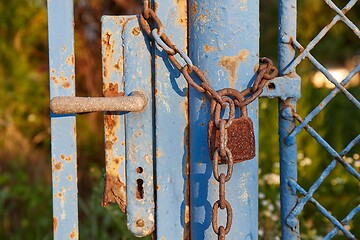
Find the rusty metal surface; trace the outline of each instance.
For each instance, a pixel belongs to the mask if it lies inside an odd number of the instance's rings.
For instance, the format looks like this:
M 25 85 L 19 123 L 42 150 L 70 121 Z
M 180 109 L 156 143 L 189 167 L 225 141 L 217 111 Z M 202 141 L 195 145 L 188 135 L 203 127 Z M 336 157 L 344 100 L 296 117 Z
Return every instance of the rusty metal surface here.
M 142 91 L 136 91 L 131 94 L 132 95 L 120 97 L 55 97 L 51 100 L 50 104 L 50 108 L 53 113 L 58 114 L 66 114 L 83 113 L 104 111 L 115 112 L 140 112 L 146 107 L 147 103 L 147 97 Z
M 56 115 L 51 113 L 51 150 L 52 172 L 53 200 L 53 225 L 54 239 L 78 239 L 78 200 L 77 177 L 76 131 L 75 115 Z M 55 1 L 48 0 L 48 6 L 49 48 L 50 72 L 50 99 L 56 96 L 74 96 L 75 94 L 74 38 L 73 15 L 73 0 Z
M 194 64 L 204 71 L 212 87 L 216 90 L 226 87 L 233 87 L 237 90 L 242 91 L 252 84 L 255 79 L 257 68 L 253 68 L 258 64 L 258 46 L 259 34 L 258 8 L 259 1 L 238 1 L 234 0 L 224 1 L 196 1 L 189 1 L 189 52 Z M 192 239 L 217 239 L 218 235 L 214 233 L 210 219 L 212 211 L 212 204 L 219 200 L 219 184 L 212 175 L 213 164 L 208 155 L 207 142 L 207 124 L 209 120 L 209 103 L 203 95 L 190 88 L 190 137 L 191 147 L 190 151 L 191 161 L 191 172 L 190 176 L 191 184 L 191 217 Z M 230 232 L 226 235 L 226 239 L 256 239 L 258 232 L 257 192 L 258 188 L 257 178 L 258 170 L 256 156 L 253 160 L 242 162 L 234 165 L 233 175 L 230 181 L 226 183 L 226 199 L 232 206 L 233 219 Z M 258 148 L 257 137 L 258 128 L 257 115 L 257 99 L 248 106 L 248 116 L 252 119 L 254 126 L 256 152 Z M 219 210 L 218 219 L 219 225 L 226 227 L 227 214 Z M 219 168 L 219 174 L 227 171 L 227 166 L 223 163 Z
M 244 117 L 234 119 L 231 125 L 227 129 L 227 146 L 232 153 L 235 163 L 240 162 L 251 159 L 255 157 L 255 140 L 254 135 L 253 124 L 250 118 L 244 116 Z M 216 126 L 214 121 L 210 121 L 208 124 L 208 141 L 210 157 L 212 154 L 220 145 L 220 130 Z M 222 159 L 220 159 L 219 164 L 225 164 L 226 162 Z
M 105 150 L 105 185 L 102 205 L 106 206 L 110 203 L 116 203 L 122 211 L 126 211 L 126 184 L 125 161 L 125 122 L 123 114 L 114 112 L 108 112 L 104 114 Z M 129 19 L 135 18 L 133 17 L 102 17 L 102 57 L 103 69 L 102 73 L 103 77 L 103 95 L 106 97 L 119 97 L 124 96 L 123 63 L 122 31 L 123 27 Z

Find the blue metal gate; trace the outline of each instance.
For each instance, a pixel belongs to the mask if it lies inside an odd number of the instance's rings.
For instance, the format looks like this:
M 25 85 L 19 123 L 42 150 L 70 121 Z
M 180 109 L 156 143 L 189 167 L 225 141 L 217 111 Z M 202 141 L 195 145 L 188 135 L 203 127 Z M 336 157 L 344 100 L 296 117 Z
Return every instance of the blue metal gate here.
M 102 21 L 102 53 L 104 98 L 75 98 L 73 0 L 54 1 L 48 0 L 49 26 L 50 86 L 53 111 L 51 115 L 54 235 L 55 239 L 78 239 L 76 129 L 75 112 L 105 111 L 105 191 L 103 199 L 104 206 L 112 202 L 117 203 L 122 210 L 127 212 L 127 226 L 137 236 L 146 236 L 155 231 L 155 239 L 215 239 L 216 235 L 211 228 L 211 216 L 212 206 L 219 196 L 219 187 L 212 175 L 212 163 L 209 157 L 207 141 L 207 124 L 209 120 L 209 103 L 205 96 L 188 86 L 185 79 L 169 60 L 165 51 L 150 40 L 140 27 L 139 16 L 103 16 Z M 347 227 L 349 222 L 360 211 L 360 205 L 354 208 L 345 219 L 339 221 L 312 196 L 335 166 L 343 167 L 359 181 L 360 174 L 343 158 L 360 140 L 359 134 L 340 152 L 335 151 L 308 123 L 341 91 L 359 109 L 360 103 L 344 86 L 360 71 L 360 65 L 356 66 L 342 82 L 338 83 L 329 72 L 310 52 L 316 45 L 337 22 L 342 21 L 360 38 L 360 31 L 345 15 L 358 1 L 352 0 L 341 10 L 331 0 L 324 0 L 337 15 L 305 48 L 296 39 L 297 0 L 279 0 L 279 77 L 268 82 L 261 97 L 279 98 L 281 222 L 283 239 L 299 239 L 298 216 L 309 201 L 335 226 L 324 239 L 330 239 L 340 230 L 347 238 L 355 238 Z M 188 52 L 194 65 L 203 70 L 216 90 L 228 87 L 242 90 L 252 85 L 256 77 L 259 55 L 259 1 L 230 0 L 225 2 L 217 1 L 178 1 L 162 0 L 155 3 L 157 14 L 163 23 L 166 34 L 170 36 L 180 51 L 179 62 L 183 58 L 189 64 L 183 52 Z M 233 217 L 232 229 L 226 239 L 258 239 L 258 159 L 257 155 L 254 159 L 234 165 L 233 180 L 226 184 L 227 200 L 232 203 Z M 328 151 L 333 158 L 325 170 L 308 190 L 303 189 L 297 182 L 297 154 L 296 137 L 303 129 Z M 300 78 L 294 70 L 306 57 L 336 87 L 304 120 L 296 111 L 296 104 L 300 96 Z M 254 124 L 256 151 L 258 155 L 258 100 L 247 106 L 248 113 Z M 225 226 L 227 216 L 221 211 L 217 219 Z M 226 171 L 226 166 L 220 166 L 221 171 Z M 125 109 L 123 103 L 131 106 Z M 121 105 L 114 109 L 113 105 Z

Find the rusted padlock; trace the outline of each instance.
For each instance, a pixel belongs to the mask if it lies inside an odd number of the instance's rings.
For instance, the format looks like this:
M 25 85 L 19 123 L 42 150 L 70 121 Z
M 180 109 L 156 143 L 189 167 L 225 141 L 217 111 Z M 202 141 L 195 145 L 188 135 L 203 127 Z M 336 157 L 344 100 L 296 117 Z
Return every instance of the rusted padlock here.
M 226 120 L 227 122 L 225 126 L 227 135 L 226 147 L 229 149 L 232 155 L 234 163 L 249 160 L 255 157 L 255 141 L 253 124 L 251 120 L 247 114 L 247 110 L 246 105 L 240 108 L 241 112 L 241 116 L 239 118 L 235 118 L 235 112 L 234 101 L 228 97 L 223 97 L 223 100 L 228 103 L 230 109 L 229 114 L 229 119 Z M 208 124 L 208 143 L 211 160 L 216 149 L 220 148 L 220 132 L 219 128 L 221 105 L 213 99 L 211 105 L 211 120 Z M 226 96 L 233 95 L 237 101 L 237 102 L 241 101 L 242 96 L 239 96 L 237 90 L 235 93 L 232 88 L 231 90 L 225 89 L 218 92 L 221 96 Z M 224 164 L 226 160 L 224 160 L 221 158 L 218 164 Z

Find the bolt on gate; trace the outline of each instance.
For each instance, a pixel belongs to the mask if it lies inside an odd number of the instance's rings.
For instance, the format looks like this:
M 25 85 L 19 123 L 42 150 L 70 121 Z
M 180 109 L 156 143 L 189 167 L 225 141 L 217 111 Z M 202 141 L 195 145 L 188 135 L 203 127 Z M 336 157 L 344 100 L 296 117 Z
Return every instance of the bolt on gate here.
M 359 181 L 360 174 L 342 158 L 360 141 L 359 134 L 340 152 L 335 151 L 308 123 L 341 91 L 359 109 L 360 103 L 344 86 L 360 71 L 360 65 L 353 69 L 343 81 L 338 83 L 329 72 L 310 52 L 315 46 L 337 22 L 342 21 L 360 38 L 360 31 L 345 15 L 358 1 L 352 0 L 341 10 L 331 0 L 324 0 L 337 15 L 305 48 L 296 40 L 296 0 L 279 0 L 279 76 L 275 77 L 276 69 L 271 66 L 271 60 L 259 64 L 259 1 L 234 0 L 224 1 L 177 1 L 163 0 L 155 2 L 144 1 L 144 10 L 142 15 L 112 16 L 102 16 L 102 30 L 103 98 L 80 98 L 75 96 L 73 0 L 56 1 L 48 0 L 50 73 L 52 154 L 53 178 L 53 218 L 55 239 L 78 239 L 78 227 L 76 136 L 75 113 L 97 111 L 104 111 L 105 170 L 104 207 L 112 202 L 118 204 L 121 210 L 127 212 L 127 227 L 137 236 L 145 236 L 154 233 L 155 239 L 258 239 L 258 102 L 256 94 L 262 97 L 279 98 L 279 119 L 281 214 L 282 239 L 299 239 L 299 227 L 298 216 L 309 201 L 335 226 L 324 239 L 330 239 L 340 231 L 348 238 L 356 238 L 347 228 L 348 222 L 360 211 L 360 205 L 353 209 L 345 219 L 338 221 L 312 195 L 338 163 Z M 296 136 L 304 128 L 334 158 L 307 192 L 297 183 L 297 155 Z M 300 78 L 296 73 L 296 67 L 306 58 L 321 71 L 336 88 L 304 119 L 296 112 L 296 103 L 300 97 Z M 235 163 L 248 149 L 241 149 L 245 140 L 243 134 L 251 133 L 254 137 L 253 155 Z M 252 123 L 247 127 L 242 123 L 235 123 L 245 116 Z M 233 130 L 237 125 L 248 130 Z M 237 155 L 237 147 L 242 154 Z

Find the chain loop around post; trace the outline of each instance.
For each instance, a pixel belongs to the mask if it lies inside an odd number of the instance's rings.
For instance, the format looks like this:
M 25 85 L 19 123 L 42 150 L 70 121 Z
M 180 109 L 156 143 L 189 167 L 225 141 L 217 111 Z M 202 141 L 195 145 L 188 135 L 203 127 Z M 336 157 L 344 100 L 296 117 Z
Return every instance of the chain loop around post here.
M 139 22 L 144 32 L 162 49 L 167 53 L 169 60 L 174 67 L 180 71 L 190 86 L 199 92 L 207 95 L 211 101 L 210 111 L 214 120 L 216 128 L 218 128 L 220 135 L 219 147 L 212 152 L 213 174 L 215 180 L 219 182 L 219 199 L 214 203 L 212 211 L 212 225 L 214 232 L 218 235 L 218 239 L 224 240 L 231 228 L 233 217 L 232 207 L 226 199 L 226 183 L 231 179 L 234 165 L 234 161 L 232 153 L 227 146 L 227 129 L 232 125 L 235 114 L 235 108 L 239 107 L 243 115 L 247 110 L 246 106 L 252 102 L 260 96 L 266 83 L 277 76 L 278 71 L 270 59 L 266 58 L 259 59 L 259 65 L 256 78 L 252 86 L 240 91 L 230 88 L 226 88 L 216 91 L 211 85 L 204 73 L 196 66 L 192 62 L 191 58 L 182 50 L 177 47 L 166 34 L 162 23 L 155 11 L 151 8 L 149 0 L 143 0 L 143 12 L 140 16 Z M 218 219 L 219 208 L 223 210 L 226 209 L 227 218 L 225 226 L 219 226 Z M 229 105 L 229 119 L 221 119 L 220 112 Z M 220 159 L 227 167 L 226 173 L 219 173 L 219 167 Z M 183 63 L 180 63 L 178 59 L 182 59 Z

